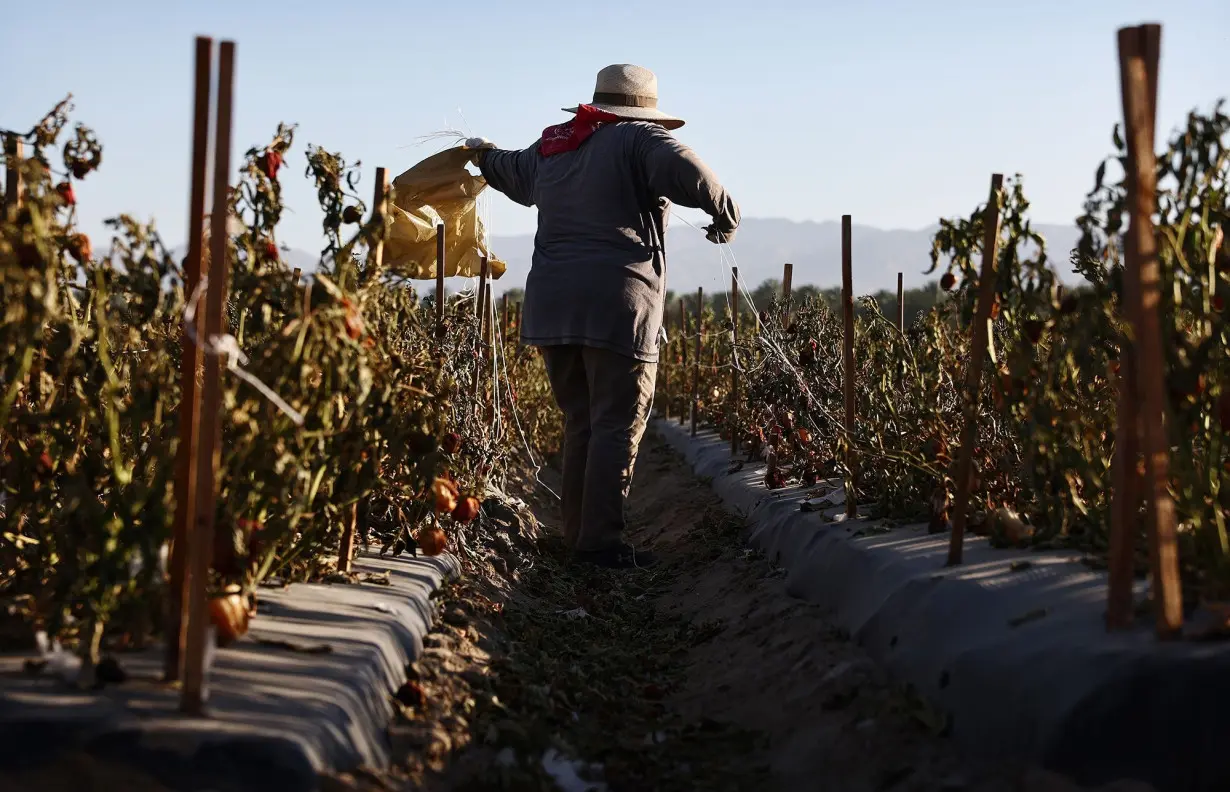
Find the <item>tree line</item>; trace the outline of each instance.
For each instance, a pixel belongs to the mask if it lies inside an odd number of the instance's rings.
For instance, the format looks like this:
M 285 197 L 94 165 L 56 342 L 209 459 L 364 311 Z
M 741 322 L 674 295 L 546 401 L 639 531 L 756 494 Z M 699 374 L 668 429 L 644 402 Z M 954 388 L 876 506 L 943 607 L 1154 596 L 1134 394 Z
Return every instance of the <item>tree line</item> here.
M 904 290 L 902 297 L 905 325 L 909 325 L 921 314 L 927 312 L 946 297 L 937 281 L 929 281 L 922 286 Z M 792 302 L 797 306 L 813 299 L 822 299 L 832 311 L 841 311 L 841 287 L 822 288 L 812 285 L 804 285 L 792 288 Z M 781 293 L 781 281 L 770 277 L 750 292 L 751 299 L 758 308 L 767 308 Z M 896 317 L 897 299 L 896 292 L 883 289 L 870 295 L 885 315 L 891 318 Z M 728 312 L 728 295 L 726 291 L 706 295 L 705 304 L 719 316 Z M 692 292 L 682 296 L 687 310 L 691 315 L 696 309 L 696 294 Z M 667 305 L 676 312 L 679 295 L 668 289 L 667 296 Z M 864 296 L 856 294 L 855 309 L 856 315 L 861 315 L 866 309 L 858 298 Z M 744 301 L 740 307 L 741 312 L 748 309 Z
M 902 297 L 905 325 L 910 325 L 919 315 L 928 311 L 944 299 L 946 295 L 940 287 L 938 281 L 929 281 L 922 286 L 904 290 Z M 792 288 L 792 299 L 796 306 L 815 298 L 821 298 L 834 312 L 841 309 L 841 287 L 820 288 L 811 284 Z M 750 292 L 755 306 L 767 308 L 781 294 L 781 281 L 770 277 Z M 897 299 L 896 292 L 883 289 L 871 294 L 885 316 L 896 317 Z M 705 294 L 705 305 L 719 315 L 724 315 L 729 311 L 727 291 Z M 667 290 L 666 301 L 672 322 L 676 321 L 680 295 L 673 290 Z M 506 299 L 511 307 L 523 301 L 524 289 L 514 287 L 495 300 Z M 689 315 L 695 314 L 696 306 L 696 293 L 690 292 L 682 296 Z M 857 298 L 865 295 L 856 295 L 855 312 L 860 316 L 866 309 Z M 431 305 L 434 301 L 434 292 L 424 296 L 424 305 Z M 746 301 L 741 306 L 741 311 L 747 310 Z

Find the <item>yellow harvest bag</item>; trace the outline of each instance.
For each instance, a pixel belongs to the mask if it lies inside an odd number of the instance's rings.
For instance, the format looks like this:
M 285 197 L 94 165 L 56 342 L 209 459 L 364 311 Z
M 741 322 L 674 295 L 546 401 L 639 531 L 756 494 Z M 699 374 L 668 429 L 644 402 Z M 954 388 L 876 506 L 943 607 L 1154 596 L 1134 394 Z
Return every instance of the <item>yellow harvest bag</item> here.
M 489 255 L 489 277 L 496 280 L 506 271 L 506 263 L 490 255 L 486 245 L 486 235 L 477 211 L 476 198 L 487 185 L 481 176 L 472 175 L 466 168 L 474 152 L 457 146 L 427 158 L 394 179 L 393 221 L 385 247 L 384 263 L 389 270 L 412 279 L 436 279 L 436 225 L 443 222 L 445 228 L 446 249 L 444 276 L 476 277 L 480 275 L 481 256 Z

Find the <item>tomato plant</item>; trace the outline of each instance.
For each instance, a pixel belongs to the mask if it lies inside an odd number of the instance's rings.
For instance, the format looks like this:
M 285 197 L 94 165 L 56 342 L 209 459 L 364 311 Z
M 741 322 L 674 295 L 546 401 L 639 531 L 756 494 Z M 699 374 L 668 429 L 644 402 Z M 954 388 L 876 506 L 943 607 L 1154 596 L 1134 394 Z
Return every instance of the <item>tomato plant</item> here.
M 236 357 L 215 339 L 204 339 L 207 354 L 224 354 L 220 456 L 211 592 L 250 591 L 267 579 L 312 580 L 333 572 L 342 529 L 351 519 L 388 524 L 387 544 L 397 552 L 417 536 L 431 539 L 423 551 L 464 550 L 463 533 L 479 517 L 482 501 L 530 465 L 530 443 L 552 443 L 559 437 L 542 363 L 508 338 L 484 348 L 471 291 L 453 295 L 446 305 L 444 334 L 407 277 L 382 266 L 375 252 L 391 218 L 359 198 L 360 171 L 340 154 L 308 146 L 305 165 L 324 213 L 324 243 L 318 266 L 301 284 L 294 279 L 277 246 L 285 163 L 294 156 L 294 126 L 281 125 L 268 144 L 247 150 L 228 200 L 226 318 Z M 7 629 L 45 629 L 95 660 L 105 639 L 156 635 L 165 585 L 164 558 L 176 507 L 173 474 L 179 441 L 180 368 L 185 309 L 202 303 L 202 294 L 184 294 L 183 273 L 152 227 L 123 214 L 107 222 L 115 234 L 107 254 L 98 256 L 77 228 L 73 182 L 102 164 L 101 145 L 84 125 L 63 145 L 63 171 L 50 166 L 50 154 L 68 124 L 69 102 L 64 102 L 29 133 L 33 153 L 17 162 L 26 186 L 21 209 L 0 221 L 0 298 L 6 306 L 0 326 L 0 454 L 4 473 L 0 559 Z
M 948 297 L 900 332 L 871 297 L 860 302 L 855 325 L 856 423 L 846 432 L 841 359 L 843 324 L 827 300 L 815 296 L 789 308 L 778 298 L 758 316 L 742 312 L 737 344 L 730 336 L 730 320 L 706 336 L 698 413 L 727 439 L 734 430 L 749 453 L 768 459 L 768 487 L 846 477 L 846 448 L 857 451 L 858 496 L 887 517 L 930 521 L 933 531 L 945 529 L 966 390 L 964 384 L 981 262 L 985 205 L 965 217 L 941 220 L 933 241 L 931 272 L 943 271 Z M 1115 130 L 1116 154 L 1099 167 L 1082 216 L 1080 245 L 1063 261 L 1084 281 L 1074 288 L 1062 284 L 1044 238 L 1033 229 L 1021 177 L 1008 180 L 1000 195 L 992 342 L 978 400 L 970 526 L 1000 544 L 1063 545 L 1104 555 L 1110 514 L 1120 355 L 1132 332 L 1122 319 L 1123 268 L 1120 239 L 1126 225 L 1126 184 L 1107 181 L 1108 165 L 1122 166 L 1126 148 Z M 1185 584 L 1207 598 L 1230 596 L 1230 478 L 1230 349 L 1225 306 L 1230 297 L 1230 246 L 1225 231 L 1230 222 L 1230 123 L 1218 104 L 1209 114 L 1193 112 L 1159 157 L 1156 223 L 1162 269 L 1162 311 L 1170 401 L 1166 418 L 1172 442 L 1172 489 L 1179 509 Z M 689 409 L 692 374 L 676 364 L 668 382 L 675 414 Z M 738 400 L 730 397 L 729 366 L 738 365 L 742 385 Z M 1142 538 L 1138 568 L 1146 568 Z

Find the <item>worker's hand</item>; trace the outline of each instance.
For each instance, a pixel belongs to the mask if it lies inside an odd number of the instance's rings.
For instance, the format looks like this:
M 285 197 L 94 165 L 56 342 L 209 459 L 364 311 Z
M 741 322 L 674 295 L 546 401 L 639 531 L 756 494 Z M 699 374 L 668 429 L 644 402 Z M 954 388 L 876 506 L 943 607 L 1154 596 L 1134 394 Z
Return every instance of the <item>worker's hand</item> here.
M 463 144 L 463 148 L 472 152 L 469 158 L 470 162 L 477 166 L 481 166 L 481 162 L 483 157 L 487 152 L 496 148 L 495 144 L 485 138 L 477 137 L 472 137 L 465 140 Z
M 717 244 L 725 244 L 731 242 L 735 236 L 735 230 L 725 231 L 718 231 L 713 224 L 705 227 L 706 239 L 712 243 Z

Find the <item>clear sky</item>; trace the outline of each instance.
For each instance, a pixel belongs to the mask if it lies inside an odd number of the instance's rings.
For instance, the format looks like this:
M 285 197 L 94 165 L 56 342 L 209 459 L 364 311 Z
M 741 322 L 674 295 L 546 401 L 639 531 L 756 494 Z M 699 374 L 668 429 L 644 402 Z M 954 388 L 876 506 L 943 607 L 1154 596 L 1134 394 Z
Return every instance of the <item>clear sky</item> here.
M 77 188 L 85 231 L 102 236 L 101 219 L 123 211 L 156 220 L 169 244 L 181 244 L 186 223 L 193 35 L 206 34 L 237 41 L 236 153 L 268 140 L 279 120 L 300 124 L 286 177 L 289 208 L 280 241 L 311 251 L 320 249 L 319 216 L 304 172 L 303 146 L 311 141 L 364 162 L 366 195 L 374 165 L 399 173 L 440 144 L 415 145 L 420 136 L 456 127 L 510 148 L 529 145 L 544 127 L 565 118 L 559 109 L 589 98 L 598 68 L 625 61 L 650 67 L 659 74 L 662 108 L 689 121 L 678 134 L 714 168 L 749 216 L 828 220 L 852 213 L 856 222 L 888 228 L 920 228 L 942 215 L 965 214 L 985 196 L 990 172 L 1023 173 L 1038 221 L 1069 222 L 1076 214 L 1120 112 L 1115 30 L 1123 24 L 1163 23 L 1159 134 L 1181 122 L 1188 110 L 1230 93 L 1230 0 L 866 0 L 859 2 L 632 0 L 617 2 L 400 2 L 63 0 L 51 3 L 21 2 L 5 11 L 0 38 L 0 127 L 26 129 L 68 91 L 75 95 L 76 118 L 94 127 L 105 146 L 103 169 Z M 491 202 L 493 234 L 532 232 L 535 214 L 501 198 Z

